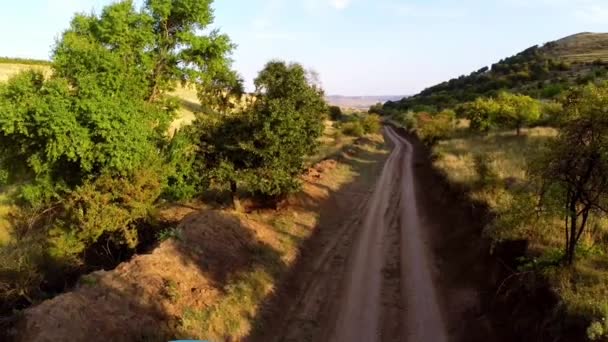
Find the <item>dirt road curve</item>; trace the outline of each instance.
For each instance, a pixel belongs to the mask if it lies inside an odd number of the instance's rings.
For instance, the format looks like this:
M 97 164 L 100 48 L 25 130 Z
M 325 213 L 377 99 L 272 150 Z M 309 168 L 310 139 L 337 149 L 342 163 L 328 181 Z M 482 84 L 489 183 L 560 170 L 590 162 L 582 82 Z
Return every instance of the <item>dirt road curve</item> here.
M 401 319 L 401 324 L 393 324 L 401 327 L 402 331 L 397 332 L 400 336 L 385 336 L 384 340 L 428 341 L 442 342 L 447 340 L 445 329 L 433 281 L 433 267 L 426 244 L 426 239 L 418 217 L 413 177 L 413 148 L 407 141 L 399 136 L 390 128 L 386 128 L 386 135 L 395 146 L 384 167 L 376 188 L 369 202 L 359 237 L 355 244 L 348 268 L 348 281 L 337 312 L 337 321 L 329 340 L 336 341 L 379 341 L 381 337 L 383 312 L 382 298 L 383 284 L 387 276 L 383 270 L 389 256 L 391 227 L 397 225 L 399 229 L 400 245 L 398 256 L 400 267 L 400 288 L 391 290 L 401 294 L 387 300 L 400 300 L 402 309 L 386 319 Z

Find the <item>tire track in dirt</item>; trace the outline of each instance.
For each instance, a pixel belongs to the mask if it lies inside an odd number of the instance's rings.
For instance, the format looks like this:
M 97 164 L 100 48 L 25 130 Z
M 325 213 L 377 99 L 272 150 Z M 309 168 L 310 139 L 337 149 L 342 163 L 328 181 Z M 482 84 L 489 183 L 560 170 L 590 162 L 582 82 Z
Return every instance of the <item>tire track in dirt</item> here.
M 395 145 L 385 165 L 369 204 L 358 239 L 354 247 L 344 284 L 344 292 L 339 303 L 335 321 L 329 341 L 425 341 L 442 342 L 448 340 L 433 279 L 433 266 L 426 237 L 418 215 L 413 172 L 413 146 L 387 126 L 385 134 Z
M 378 341 L 380 336 L 379 319 L 382 311 L 381 302 L 381 293 L 383 282 L 383 271 L 387 247 L 385 241 L 389 226 L 393 221 L 388 214 L 396 210 L 392 197 L 393 191 L 399 189 L 398 183 L 401 157 L 403 145 L 391 137 L 395 146 L 385 164 L 371 199 L 360 230 L 360 235 L 349 258 L 350 265 L 347 272 L 344 291 L 341 299 L 334 329 L 330 336 L 329 340 L 336 341 Z
M 434 282 L 436 270 L 427 232 L 418 214 L 413 164 L 413 146 L 389 127 L 384 128 L 385 139 L 394 146 L 384 164 L 371 195 L 365 197 L 353 212 L 340 224 L 340 228 L 325 232 L 327 236 L 321 239 L 323 246 L 308 262 L 308 267 L 297 271 L 302 282 L 288 307 L 284 308 L 283 315 L 277 322 L 281 329 L 268 331 L 264 336 L 251 341 L 332 341 L 343 342 L 360 341 L 373 342 L 378 341 L 443 342 L 448 340 L 448 335 Z
M 441 342 L 449 340 L 447 334 L 441 311 L 433 274 L 434 268 L 429 246 L 429 237 L 425 236 L 426 230 L 422 226 L 417 205 L 413 165 L 413 146 L 406 140 L 389 128 L 388 133 L 392 138 L 405 146 L 405 155 L 403 161 L 403 168 L 401 186 L 400 214 L 401 242 L 401 267 L 403 300 L 410 308 L 404 318 L 404 335 L 408 341 L 428 341 Z

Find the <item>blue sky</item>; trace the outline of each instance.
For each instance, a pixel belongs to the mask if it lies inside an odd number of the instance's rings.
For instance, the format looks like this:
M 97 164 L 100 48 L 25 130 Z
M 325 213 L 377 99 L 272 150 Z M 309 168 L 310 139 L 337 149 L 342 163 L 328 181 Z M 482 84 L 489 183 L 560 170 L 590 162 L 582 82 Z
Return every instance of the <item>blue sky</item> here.
M 216 20 L 213 26 L 230 35 L 238 47 L 233 56 L 235 69 L 239 71 L 249 85 L 266 61 L 275 58 L 298 62 L 318 72 L 327 94 L 362 95 L 412 94 L 434 84 L 484 66 L 531 46 L 583 31 L 608 32 L 608 0 L 216 0 L 214 5 Z M 0 8 L 0 56 L 48 58 L 55 39 L 62 30 L 66 28 L 73 13 L 100 9 L 112 0 L 22 0 L 18 1 L 2 1 Z

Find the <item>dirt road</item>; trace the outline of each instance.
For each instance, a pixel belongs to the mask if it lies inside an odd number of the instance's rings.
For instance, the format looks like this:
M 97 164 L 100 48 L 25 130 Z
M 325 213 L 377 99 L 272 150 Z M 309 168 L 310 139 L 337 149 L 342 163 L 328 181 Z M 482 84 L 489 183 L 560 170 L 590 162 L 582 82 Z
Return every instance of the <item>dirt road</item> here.
M 465 319 L 475 325 L 475 331 L 480 324 L 467 316 L 476 315 L 478 303 L 474 290 L 458 288 L 449 284 L 448 291 L 440 291 L 437 284 L 450 279 L 441 279 L 439 268 L 443 261 L 434 254 L 431 238 L 438 225 L 429 219 L 428 211 L 419 212 L 418 204 L 421 191 L 416 192 L 413 146 L 390 127 L 385 127 L 385 138 L 393 147 L 378 176 L 377 181 L 370 194 L 348 213 L 333 213 L 334 216 L 347 215 L 340 226 L 322 228 L 328 236 L 319 238 L 315 245 L 323 247 L 303 257 L 305 265 L 296 271 L 293 288 L 288 291 L 278 309 L 266 331 L 253 337 L 252 341 L 379 341 L 438 342 L 463 340 L 462 327 L 471 324 L 456 321 Z M 467 331 L 468 341 L 476 340 Z M 448 326 L 448 318 L 453 322 Z
M 430 258 L 425 235 L 418 216 L 413 176 L 413 147 L 390 128 L 386 128 L 386 135 L 395 146 L 385 165 L 364 217 L 362 228 L 350 261 L 344 295 L 341 299 L 337 313 L 337 322 L 329 339 L 333 341 L 369 341 L 390 340 L 425 341 L 446 342 L 447 337 L 433 279 L 433 264 Z M 383 284 L 391 282 L 394 275 L 383 271 L 385 264 L 396 260 L 387 260 L 391 255 L 390 251 L 391 231 L 398 226 L 399 244 L 398 262 L 399 266 L 400 288 L 387 289 L 393 294 L 384 296 L 390 301 L 395 300 L 400 301 L 400 309 L 388 314 L 382 304 Z M 387 314 L 391 316 L 386 319 L 397 319 L 402 330 L 382 333 L 381 320 Z

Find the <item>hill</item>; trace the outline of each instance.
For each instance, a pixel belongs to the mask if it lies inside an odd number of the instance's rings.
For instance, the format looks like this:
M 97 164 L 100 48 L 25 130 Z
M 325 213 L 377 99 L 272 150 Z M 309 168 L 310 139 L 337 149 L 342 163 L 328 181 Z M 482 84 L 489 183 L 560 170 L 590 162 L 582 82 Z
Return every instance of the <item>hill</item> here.
M 608 74 L 608 33 L 580 33 L 541 45 L 535 45 L 513 56 L 501 60 L 489 67 L 484 67 L 467 75 L 461 76 L 428 88 L 413 97 L 405 98 L 395 102 L 389 101 L 384 106 L 386 110 L 401 111 L 425 109 L 431 111 L 453 106 L 459 103 L 473 100 L 481 96 L 495 96 L 499 91 L 504 90 L 521 93 L 537 98 L 554 98 L 573 85 L 583 84 L 605 78 Z
M 570 62 L 593 62 L 597 60 L 608 61 L 608 33 L 593 33 L 585 32 L 563 38 L 545 45 L 546 54 Z
M 326 100 L 329 104 L 343 108 L 362 109 L 366 109 L 373 105 L 377 103 L 383 103 L 387 101 L 397 101 L 405 97 L 403 95 L 369 96 L 352 96 L 334 95 L 326 96 Z

